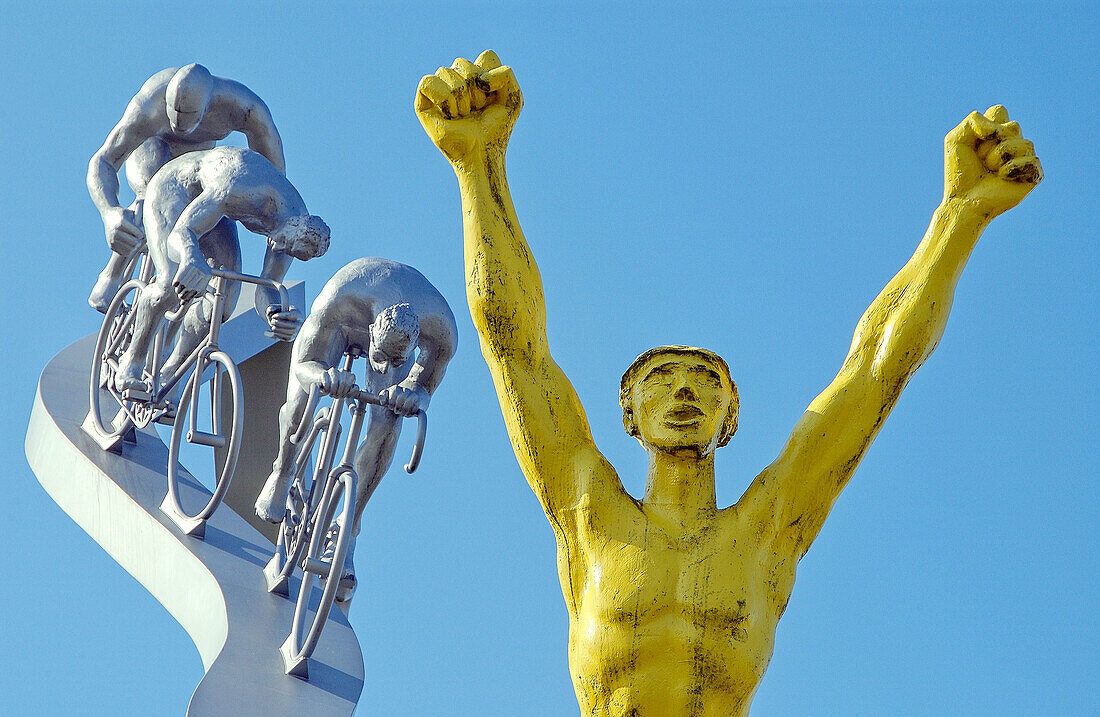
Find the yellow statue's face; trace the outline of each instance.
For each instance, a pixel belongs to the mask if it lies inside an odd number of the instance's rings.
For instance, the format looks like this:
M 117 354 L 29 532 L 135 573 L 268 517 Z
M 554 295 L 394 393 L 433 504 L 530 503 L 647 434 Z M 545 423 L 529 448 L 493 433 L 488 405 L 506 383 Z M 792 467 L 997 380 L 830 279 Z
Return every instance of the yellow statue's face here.
M 632 412 L 635 432 L 644 444 L 658 450 L 694 449 L 702 455 L 710 454 L 717 445 L 733 396 L 731 387 L 720 371 L 703 358 L 689 354 L 662 354 L 653 357 L 641 370 L 632 391 Z

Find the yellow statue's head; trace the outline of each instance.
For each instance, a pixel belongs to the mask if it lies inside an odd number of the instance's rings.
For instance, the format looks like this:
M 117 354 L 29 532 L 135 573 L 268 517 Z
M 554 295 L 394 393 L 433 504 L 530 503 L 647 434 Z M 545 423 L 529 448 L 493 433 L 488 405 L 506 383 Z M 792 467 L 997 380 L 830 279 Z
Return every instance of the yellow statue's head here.
M 623 411 L 624 428 L 649 448 L 664 451 L 692 449 L 705 456 L 729 442 L 736 429 L 739 405 L 737 389 L 725 361 L 715 353 L 706 349 L 683 346 L 661 346 L 646 351 L 635 360 L 623 375 L 620 390 L 620 401 Z

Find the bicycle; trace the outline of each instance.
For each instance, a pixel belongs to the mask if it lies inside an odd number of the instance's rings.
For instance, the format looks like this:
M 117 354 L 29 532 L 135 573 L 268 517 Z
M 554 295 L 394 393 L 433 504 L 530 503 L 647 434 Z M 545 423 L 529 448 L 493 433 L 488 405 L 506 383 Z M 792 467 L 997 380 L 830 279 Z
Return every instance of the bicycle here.
M 132 337 L 133 303 L 141 289 L 152 281 L 154 268 L 148 257 L 147 244 L 142 240 L 127 256 L 123 276 L 129 277 L 116 292 L 106 312 L 93 353 L 88 414 L 83 425 L 84 430 L 105 449 L 110 450 L 122 440 L 133 442 L 134 427 L 143 428 L 152 420 L 148 413 L 133 406 L 127 411 L 127 404 L 114 389 L 114 380 L 119 358 L 128 346 Z M 115 400 L 115 408 L 103 407 L 98 388 L 107 389 Z M 185 306 L 167 314 L 168 324 L 180 317 Z M 150 351 L 146 358 L 150 359 L 154 352 Z
M 281 282 L 221 269 L 212 269 L 213 280 L 207 290 L 213 305 L 207 336 L 169 376 L 161 376 L 164 360 L 194 299 L 183 303 L 164 317 L 148 353 L 143 374 L 145 389 L 131 389 L 121 392 L 114 385 L 120 359 L 132 340 L 135 316 L 134 303 L 139 292 L 152 281 L 152 266 L 141 246 L 134 251 L 141 254 L 139 276 L 124 283 L 114 297 L 104 319 L 91 360 L 89 406 L 83 429 L 107 450 L 154 421 L 172 425 L 167 471 L 168 491 L 160 508 L 186 534 L 203 538 L 206 523 L 223 499 L 235 470 L 243 428 L 243 390 L 239 371 L 231 357 L 219 350 L 218 341 L 223 319 L 229 281 L 266 286 L 278 292 L 281 306 L 289 306 L 289 298 Z M 188 443 L 214 448 L 216 486 L 210 499 L 198 513 L 189 514 L 179 502 L 180 450 L 185 433 Z M 205 383 L 210 384 L 210 416 L 202 431 L 199 427 L 199 394 Z M 171 393 L 190 370 L 177 407 Z M 223 416 L 231 417 L 227 424 Z
M 335 599 L 352 533 L 358 476 L 352 467 L 368 405 L 381 405 L 380 397 L 354 386 L 346 397 L 333 399 L 332 403 L 317 410 L 322 393 L 318 383 L 311 387 L 301 423 L 291 440 L 296 446 L 293 481 L 287 498 L 286 511 L 276 542 L 276 551 L 264 570 L 269 592 L 289 597 L 290 577 L 298 566 L 303 570 L 290 634 L 280 648 L 286 674 L 308 679 L 308 659 L 312 655 Z M 417 468 L 423 451 L 427 426 L 426 413 L 417 411 L 418 433 L 410 460 L 403 468 L 411 475 Z M 349 406 L 351 418 L 339 463 L 333 467 L 342 431 L 341 422 L 345 406 Z M 342 369 L 350 372 L 355 359 L 362 355 L 362 349 L 354 345 L 345 354 Z M 323 579 L 324 586 L 319 604 L 311 610 L 310 599 L 314 583 Z M 308 470 L 312 458 L 314 468 Z

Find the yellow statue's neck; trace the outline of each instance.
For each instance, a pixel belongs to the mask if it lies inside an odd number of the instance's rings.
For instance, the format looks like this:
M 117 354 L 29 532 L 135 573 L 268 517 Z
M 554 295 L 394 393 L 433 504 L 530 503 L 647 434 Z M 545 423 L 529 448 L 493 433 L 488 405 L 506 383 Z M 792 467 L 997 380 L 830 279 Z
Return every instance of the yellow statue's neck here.
M 649 465 L 647 475 L 647 484 L 643 502 L 647 509 L 655 509 L 668 516 L 681 515 L 681 521 L 692 521 L 701 513 L 713 513 L 716 509 L 714 462 L 714 451 L 702 457 L 697 451 L 684 449 L 668 451 L 647 447 L 649 454 Z

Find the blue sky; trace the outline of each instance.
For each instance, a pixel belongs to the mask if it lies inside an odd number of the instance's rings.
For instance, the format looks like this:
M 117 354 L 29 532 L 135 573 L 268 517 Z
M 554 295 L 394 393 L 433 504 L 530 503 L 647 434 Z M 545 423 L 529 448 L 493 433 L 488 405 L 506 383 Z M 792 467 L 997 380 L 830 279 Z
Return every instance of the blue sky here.
M 577 711 L 566 665 L 566 614 L 555 571 L 553 535 L 516 465 L 464 303 L 458 193 L 453 173 L 414 119 L 411 100 L 420 75 L 491 46 L 515 71 L 527 100 L 508 152 L 511 192 L 546 286 L 551 346 L 586 406 L 596 440 L 636 496 L 644 485 L 645 453 L 621 430 L 617 379 L 637 353 L 663 342 L 705 345 L 727 358 L 741 392 L 741 428 L 717 461 L 719 502 L 728 505 L 776 454 L 804 407 L 837 372 L 861 312 L 915 248 L 941 195 L 943 135 L 972 110 L 1002 102 L 1035 144 L 1047 177 L 1030 198 L 989 227 L 961 281 L 945 339 L 911 384 L 804 560 L 753 715 L 1088 715 L 1098 700 L 1097 561 L 1097 163 L 1095 159 L 1098 35 L 1095 7 L 1084 4 L 906 5 L 568 4 L 537 11 L 504 3 L 418 4 L 417 10 L 279 3 L 112 4 L 110 11 L 78 4 L 0 11 L 0 92 L 5 99 L 3 189 L 6 320 L 0 328 L 4 456 L 12 519 L 0 522 L 0 536 L 9 548 L 8 614 L 0 624 L 0 712 L 9 715 L 180 713 L 202 673 L 198 653 L 173 619 L 50 500 L 26 466 L 22 444 L 38 373 L 53 354 L 99 326 L 84 299 L 106 256 L 100 221 L 84 187 L 85 165 L 140 84 L 158 69 L 195 61 L 249 86 L 267 101 L 284 139 L 288 177 L 334 232 L 328 256 L 292 269 L 311 297 L 337 268 L 357 256 L 381 255 L 417 266 L 448 298 L 460 323 L 460 351 L 432 405 L 432 429 L 422 469 L 413 477 L 391 471 L 367 508 L 356 560 L 362 587 L 350 615 L 364 649 L 367 679 L 359 715 L 562 715 Z M 262 239 L 242 231 L 246 260 L 258 261 Z

